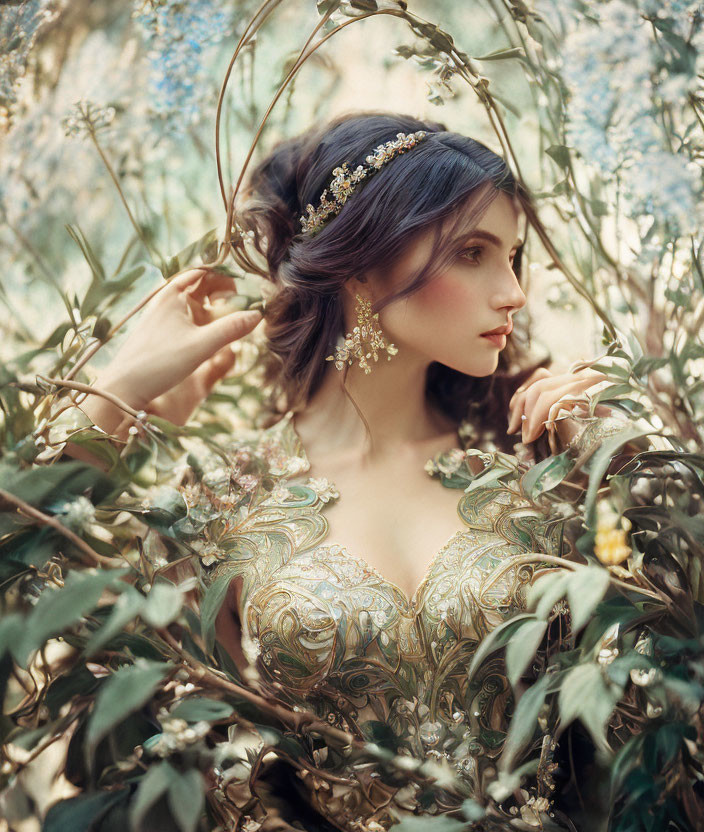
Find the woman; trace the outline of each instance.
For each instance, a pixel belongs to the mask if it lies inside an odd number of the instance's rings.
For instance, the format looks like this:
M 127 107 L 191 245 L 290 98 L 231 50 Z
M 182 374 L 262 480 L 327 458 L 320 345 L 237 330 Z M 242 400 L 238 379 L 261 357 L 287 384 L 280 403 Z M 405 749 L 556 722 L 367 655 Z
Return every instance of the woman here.
M 605 376 L 592 370 L 552 374 L 542 363 L 530 365 L 512 327 L 526 300 L 521 281 L 525 192 L 499 156 L 477 141 L 446 130 L 443 125 L 393 113 L 369 112 L 348 114 L 279 145 L 254 169 L 236 219 L 267 263 L 263 268 L 240 254 L 241 264 L 270 280 L 264 312 L 269 425 L 233 442 L 231 472 L 217 468 L 205 485 L 183 482 L 190 509 L 233 504 L 232 488 L 247 491 L 245 468 L 254 459 L 268 467 L 269 487 L 255 514 L 238 514 L 237 534 L 226 533 L 220 520 L 202 524 L 195 547 L 212 579 L 225 576 L 230 585 L 217 621 L 217 635 L 242 672 L 255 670 L 261 687 L 296 707 L 313 710 L 330 724 L 375 741 L 390 731 L 398 753 L 447 759 L 478 793 L 491 778 L 506 728 L 511 693 L 497 659 L 470 683 L 466 672 L 477 642 L 495 625 L 522 605 L 533 568 L 510 568 L 510 557 L 529 551 L 560 553 L 555 542 L 515 490 L 495 484 L 488 501 L 481 488 L 466 493 L 465 486 L 485 468 L 487 448 L 539 457 L 557 448 L 583 449 L 615 428 L 610 421 L 548 421 L 558 399 L 579 396 Z M 95 385 L 137 408 L 183 423 L 209 390 L 234 365 L 231 343 L 251 332 L 261 320 L 259 312 L 241 311 L 216 319 L 207 300 L 232 287 L 230 278 L 194 269 L 175 278 L 146 309 L 142 323 Z M 382 829 L 409 812 L 437 813 L 454 807 L 440 799 L 424 802 L 413 782 L 392 786 L 368 770 L 352 772 L 329 757 L 334 783 L 301 773 L 295 781 L 301 799 L 287 823 L 314 813 L 320 828 Z M 111 434 L 125 436 L 130 424 L 108 400 L 92 395 L 81 404 L 87 416 Z M 273 816 L 274 797 L 250 808 L 255 824 Z M 508 532 L 520 525 L 522 544 Z

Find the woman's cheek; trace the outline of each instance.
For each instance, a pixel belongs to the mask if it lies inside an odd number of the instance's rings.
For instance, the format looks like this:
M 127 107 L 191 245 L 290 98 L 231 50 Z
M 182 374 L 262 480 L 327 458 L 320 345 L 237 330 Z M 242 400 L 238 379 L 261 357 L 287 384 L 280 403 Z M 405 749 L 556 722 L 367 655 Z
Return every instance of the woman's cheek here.
M 426 286 L 416 294 L 420 304 L 428 315 L 441 318 L 446 325 L 456 320 L 466 328 L 467 324 L 467 317 L 472 315 L 475 303 L 474 293 L 469 289 L 466 281 L 455 280 L 449 275 L 444 275 Z

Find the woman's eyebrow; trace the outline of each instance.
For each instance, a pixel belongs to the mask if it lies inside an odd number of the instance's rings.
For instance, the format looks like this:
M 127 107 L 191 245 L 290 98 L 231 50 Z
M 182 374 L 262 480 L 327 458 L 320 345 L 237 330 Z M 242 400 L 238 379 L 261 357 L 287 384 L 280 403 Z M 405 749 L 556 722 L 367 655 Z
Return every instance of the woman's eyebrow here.
M 475 230 L 470 233 L 466 239 L 468 240 L 475 239 L 483 239 L 499 247 L 503 244 L 500 238 L 490 232 L 481 230 Z M 513 248 L 517 248 L 523 245 L 523 241 L 519 238 L 514 245 Z

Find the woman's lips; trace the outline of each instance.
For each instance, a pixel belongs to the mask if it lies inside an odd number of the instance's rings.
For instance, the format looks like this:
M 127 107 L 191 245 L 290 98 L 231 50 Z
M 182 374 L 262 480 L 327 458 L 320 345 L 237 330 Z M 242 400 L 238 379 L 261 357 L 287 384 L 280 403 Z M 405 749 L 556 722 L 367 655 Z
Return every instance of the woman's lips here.
M 506 342 L 506 335 L 502 334 L 496 334 L 492 335 L 483 335 L 481 336 L 492 343 L 496 346 L 501 349 L 505 346 Z

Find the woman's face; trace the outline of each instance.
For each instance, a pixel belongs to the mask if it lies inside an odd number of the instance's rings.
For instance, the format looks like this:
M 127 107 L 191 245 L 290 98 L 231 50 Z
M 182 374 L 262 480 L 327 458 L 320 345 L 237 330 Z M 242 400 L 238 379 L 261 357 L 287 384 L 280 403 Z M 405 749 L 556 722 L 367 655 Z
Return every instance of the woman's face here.
M 427 364 L 436 361 L 466 374 L 479 377 L 489 375 L 496 370 L 499 354 L 506 344 L 507 336 L 500 337 L 497 343 L 481 334 L 509 324 L 515 312 L 525 305 L 526 297 L 513 270 L 513 260 L 520 242 L 518 235 L 519 205 L 508 195 L 499 193 L 484 214 L 477 227 L 457 245 L 457 255 L 447 268 L 419 290 L 386 306 L 379 312 L 379 323 L 387 339 L 398 347 L 398 358 L 404 354 L 411 360 L 415 357 Z M 411 273 L 425 263 L 432 247 L 433 235 L 431 230 L 418 239 L 384 277 L 384 294 L 406 284 Z

